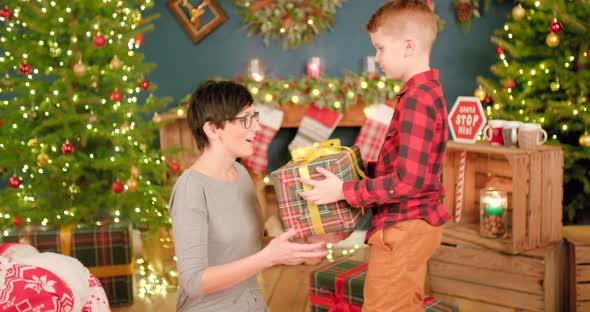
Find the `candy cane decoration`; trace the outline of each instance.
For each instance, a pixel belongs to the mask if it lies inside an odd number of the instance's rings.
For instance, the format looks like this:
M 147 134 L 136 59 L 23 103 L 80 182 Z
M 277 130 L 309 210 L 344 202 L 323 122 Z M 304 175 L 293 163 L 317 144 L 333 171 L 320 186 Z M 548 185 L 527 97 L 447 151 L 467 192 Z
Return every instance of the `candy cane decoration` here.
M 461 213 L 463 205 L 463 201 L 464 181 L 465 171 L 466 153 L 464 150 L 461 154 L 459 170 L 458 178 L 457 183 L 456 197 L 455 218 L 455 222 L 458 223 L 461 219 Z

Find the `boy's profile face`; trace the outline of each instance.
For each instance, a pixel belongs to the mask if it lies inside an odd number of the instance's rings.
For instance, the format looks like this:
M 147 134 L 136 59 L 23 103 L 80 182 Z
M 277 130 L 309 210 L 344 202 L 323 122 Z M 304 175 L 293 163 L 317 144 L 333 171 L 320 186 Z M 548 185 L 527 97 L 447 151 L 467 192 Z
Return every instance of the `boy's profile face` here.
M 375 60 L 380 66 L 381 70 L 389 80 L 405 80 L 406 67 L 405 64 L 407 55 L 404 46 L 404 41 L 401 36 L 394 35 L 389 31 L 385 30 L 383 26 L 381 26 L 374 32 L 370 33 L 370 36 L 372 43 L 376 50 Z

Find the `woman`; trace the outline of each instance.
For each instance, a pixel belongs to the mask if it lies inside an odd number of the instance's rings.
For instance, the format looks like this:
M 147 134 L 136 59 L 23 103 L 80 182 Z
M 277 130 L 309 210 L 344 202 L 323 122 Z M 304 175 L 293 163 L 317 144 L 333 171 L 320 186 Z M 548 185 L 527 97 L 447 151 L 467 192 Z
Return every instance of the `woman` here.
M 254 275 L 269 267 L 278 264 L 294 265 L 307 261 L 325 257 L 328 252 L 322 249 L 324 243 L 306 244 L 293 243 L 288 240 L 298 234 L 295 228 L 272 240 L 264 249 L 260 250 L 261 229 L 258 225 L 256 195 L 250 178 L 244 167 L 236 162 L 237 158 L 248 156 L 253 153 L 253 141 L 256 133 L 260 128 L 258 121 L 259 116 L 253 105 L 253 98 L 245 87 L 235 83 L 226 81 L 218 82 L 208 81 L 199 87 L 193 94 L 189 102 L 188 123 L 201 154 L 198 160 L 178 178 L 173 191 L 169 209 L 172 220 L 179 276 L 179 288 L 177 302 L 177 311 L 268 311 Z

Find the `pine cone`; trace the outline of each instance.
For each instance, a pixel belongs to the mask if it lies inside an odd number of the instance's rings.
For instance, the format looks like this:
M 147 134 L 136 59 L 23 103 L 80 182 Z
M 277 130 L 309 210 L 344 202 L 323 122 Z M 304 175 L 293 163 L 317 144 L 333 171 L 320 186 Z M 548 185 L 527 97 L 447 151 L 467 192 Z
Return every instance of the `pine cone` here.
M 458 1 L 454 1 L 453 6 L 455 10 L 457 19 L 460 23 L 464 23 L 468 22 L 471 18 L 473 14 L 474 6 L 473 2 L 469 1 L 465 2 Z

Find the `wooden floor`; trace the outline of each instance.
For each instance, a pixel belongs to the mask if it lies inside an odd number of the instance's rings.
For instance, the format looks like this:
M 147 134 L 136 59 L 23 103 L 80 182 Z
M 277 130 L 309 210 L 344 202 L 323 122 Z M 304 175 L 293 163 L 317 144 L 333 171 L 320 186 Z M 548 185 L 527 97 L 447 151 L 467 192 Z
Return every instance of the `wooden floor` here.
M 258 275 L 258 281 L 263 291 L 267 304 L 272 312 L 309 312 L 310 310 L 308 299 L 311 272 L 316 269 L 319 265 L 301 265 L 297 266 L 279 266 L 268 269 Z M 114 312 L 146 312 L 175 311 L 176 295 L 175 291 L 172 291 L 164 298 L 157 296 L 150 299 L 141 299 L 136 296 L 134 305 L 129 306 L 119 307 L 111 309 Z M 357 260 L 365 260 L 368 252 L 366 248 L 362 248 L 349 258 Z

